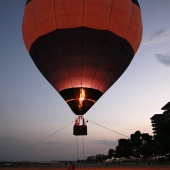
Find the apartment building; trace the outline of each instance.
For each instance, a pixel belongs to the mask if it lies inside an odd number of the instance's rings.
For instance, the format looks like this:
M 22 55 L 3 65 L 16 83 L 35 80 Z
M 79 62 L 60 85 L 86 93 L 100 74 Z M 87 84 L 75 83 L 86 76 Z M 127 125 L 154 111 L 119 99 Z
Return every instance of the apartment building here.
M 164 130 L 163 130 L 165 125 L 169 123 L 170 125 L 170 103 L 169 101 L 166 105 L 161 108 L 161 110 L 164 112 L 161 114 L 157 114 L 153 115 L 150 119 L 151 119 L 152 127 L 154 128 L 152 128 L 154 136 L 158 136 L 159 135 L 164 134 Z

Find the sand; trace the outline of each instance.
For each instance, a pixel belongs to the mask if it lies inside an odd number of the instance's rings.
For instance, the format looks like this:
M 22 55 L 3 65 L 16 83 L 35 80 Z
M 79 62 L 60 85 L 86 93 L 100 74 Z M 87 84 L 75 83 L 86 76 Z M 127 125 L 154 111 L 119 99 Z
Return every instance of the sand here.
M 80 167 L 82 168 L 77 168 L 74 170 L 170 170 L 170 167 L 106 167 L 108 168 L 100 167 L 86 168 Z M 25 168 L 21 167 L 0 167 L 0 170 L 67 170 L 67 168 L 61 167 L 45 167 L 47 168 L 43 167 L 28 167 L 30 168 L 26 167 L 28 168 L 24 167 Z
M 85 165 L 77 165 L 75 169 L 76 170 L 170 170 L 170 164 L 156 164 L 158 163 L 152 164 L 143 163 L 139 164 L 133 163 L 134 164 L 130 163 L 124 164 L 125 163 L 121 164 L 111 164 L 107 166 L 105 164 L 101 164 Z M 0 170 L 67 170 L 67 167 L 65 166 L 61 166 L 63 167 L 0 167 Z

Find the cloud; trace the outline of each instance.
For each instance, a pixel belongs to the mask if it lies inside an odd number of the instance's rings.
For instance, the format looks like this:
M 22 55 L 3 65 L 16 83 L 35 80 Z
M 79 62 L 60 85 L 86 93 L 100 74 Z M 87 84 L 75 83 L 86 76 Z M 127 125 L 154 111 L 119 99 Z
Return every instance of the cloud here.
M 155 54 L 156 57 L 159 62 L 168 67 L 170 67 L 170 53 L 164 54 L 159 53 Z
M 25 150 L 25 148 L 29 147 L 28 146 L 28 145 L 27 141 L 21 140 L 23 139 L 8 137 L 0 137 L 0 159 L 2 160 L 6 160 L 17 157 L 18 154 Z
M 169 40 L 170 40 L 170 29 L 161 29 L 156 32 L 148 36 L 144 41 L 144 43 L 145 45 L 158 43 L 163 42 Z
M 21 139 L 14 138 L 10 137 L 3 137 L 5 138 L 1 137 L 0 138 L 0 148 L 2 146 L 6 146 L 6 147 L 10 146 L 14 146 L 23 145 L 25 144 L 25 141 Z
M 117 140 L 97 140 L 99 141 L 94 141 L 94 143 L 108 146 L 113 146 L 111 147 L 116 146 L 117 146 L 118 143 Z

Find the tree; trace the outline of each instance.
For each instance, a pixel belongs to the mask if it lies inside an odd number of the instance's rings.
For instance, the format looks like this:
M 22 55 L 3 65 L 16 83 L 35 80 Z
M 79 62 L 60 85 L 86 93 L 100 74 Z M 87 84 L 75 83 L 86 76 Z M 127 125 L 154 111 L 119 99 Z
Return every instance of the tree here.
M 137 131 L 133 134 L 131 134 L 131 140 L 135 156 L 140 157 L 141 155 L 146 158 L 149 156 L 152 156 L 154 152 L 154 148 L 155 144 L 154 146 L 155 143 L 153 139 L 153 136 L 152 136 L 147 133 L 142 133 L 139 131 Z
M 140 154 L 144 156 L 146 158 L 153 155 L 155 151 L 154 143 L 155 145 L 155 143 L 153 139 L 153 136 L 152 136 L 147 133 L 143 133 L 141 134 L 142 140 L 142 145 L 140 150 Z
M 137 157 L 144 156 L 142 157 L 146 158 L 153 155 L 155 152 L 156 148 L 158 148 L 158 143 L 156 143 L 153 137 L 147 133 L 141 133 L 140 131 L 136 131 L 135 133 L 130 135 L 130 139 L 119 139 L 118 142 L 118 146 L 116 146 L 115 151 L 115 156 L 118 157 L 128 157 L 133 156 Z M 110 155 L 112 151 L 111 148 L 108 152 L 108 155 Z M 169 144 L 170 147 L 170 141 L 168 139 L 169 143 L 165 143 L 168 144 Z
M 115 150 L 110 148 L 108 152 L 108 158 L 112 158 L 114 156 L 115 152 Z
M 133 149 L 135 156 L 139 157 L 140 155 L 140 149 L 142 144 L 142 140 L 141 133 L 140 131 L 137 131 L 133 134 L 131 134 L 131 138 L 130 138 L 132 143 Z
M 133 149 L 130 139 L 119 139 L 118 142 L 118 146 L 116 148 L 116 157 L 130 157 L 132 154 L 132 149 Z

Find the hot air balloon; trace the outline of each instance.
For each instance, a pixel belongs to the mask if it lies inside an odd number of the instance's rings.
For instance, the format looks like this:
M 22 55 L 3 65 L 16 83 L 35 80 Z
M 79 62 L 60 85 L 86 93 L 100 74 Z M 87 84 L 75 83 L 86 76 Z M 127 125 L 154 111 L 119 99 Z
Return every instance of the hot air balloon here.
M 73 135 L 87 135 L 87 127 L 85 123 L 83 115 L 88 111 L 105 92 L 115 83 L 128 67 L 139 47 L 142 36 L 142 23 L 140 6 L 137 0 L 27 0 L 24 13 L 22 27 L 22 32 L 25 45 L 34 63 L 41 73 L 63 98 L 77 117 L 74 127 Z M 81 120 L 83 123 L 79 124 Z

